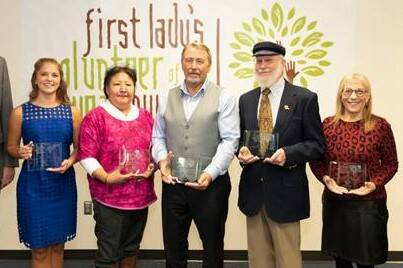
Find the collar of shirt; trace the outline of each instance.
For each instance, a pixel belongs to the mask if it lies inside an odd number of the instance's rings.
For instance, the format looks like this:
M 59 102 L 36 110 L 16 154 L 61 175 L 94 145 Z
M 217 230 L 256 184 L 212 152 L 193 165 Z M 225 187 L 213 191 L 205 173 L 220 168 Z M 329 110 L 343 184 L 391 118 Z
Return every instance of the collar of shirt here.
M 275 126 L 282 95 L 284 90 L 285 84 L 285 79 L 281 78 L 270 87 L 271 93 L 270 95 L 269 93 L 269 97 L 271 104 L 273 122 L 273 126 Z M 257 115 L 259 116 L 260 107 L 260 103 L 262 95 L 263 94 L 260 94 L 259 101 L 257 109 L 258 109 Z M 263 91 L 262 87 L 260 90 Z
M 139 108 L 131 104 L 131 108 L 128 114 L 126 115 L 123 113 L 116 107 L 107 99 L 106 101 L 99 105 L 106 110 L 106 112 L 115 118 L 119 120 L 126 121 L 132 121 L 136 119 L 139 115 Z
M 282 78 L 281 78 L 270 87 L 271 92 L 270 96 L 271 95 L 276 99 L 280 96 L 281 98 L 285 85 L 285 80 Z M 260 88 L 261 92 L 262 92 L 264 88 Z
M 207 79 L 206 79 L 198 91 L 194 96 L 191 96 L 186 86 L 185 80 L 180 86 L 181 92 L 181 97 L 183 97 L 185 96 L 197 98 L 202 96 L 204 93 L 205 88 L 207 83 Z
M 207 80 L 202 84 L 202 85 L 198 91 L 194 96 L 190 95 L 186 87 L 186 85 L 184 81 L 180 87 L 181 91 L 181 96 L 180 94 L 183 103 L 183 107 L 186 119 L 189 120 L 191 116 L 195 110 L 198 104 L 203 97 L 204 96 Z

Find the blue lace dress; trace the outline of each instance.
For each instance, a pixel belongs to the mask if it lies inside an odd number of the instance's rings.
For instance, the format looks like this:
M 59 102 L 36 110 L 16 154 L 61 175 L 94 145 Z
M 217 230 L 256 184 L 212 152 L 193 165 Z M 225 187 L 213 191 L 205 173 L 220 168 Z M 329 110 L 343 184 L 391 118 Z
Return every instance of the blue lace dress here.
M 63 243 L 74 238 L 76 233 L 77 205 L 77 193 L 74 168 L 71 168 L 63 174 L 50 172 L 43 169 L 39 170 L 30 167 L 28 161 L 24 161 L 19 177 L 17 185 L 17 207 L 18 229 L 21 242 L 31 249 L 47 247 L 50 245 Z M 31 141 L 36 145 L 44 143 L 51 144 L 58 144 L 61 149 L 62 155 L 62 160 L 68 158 L 70 154 L 70 146 L 73 140 L 73 124 L 71 108 L 69 105 L 61 105 L 51 108 L 45 108 L 37 106 L 27 102 L 22 105 L 22 133 L 23 143 L 27 144 Z

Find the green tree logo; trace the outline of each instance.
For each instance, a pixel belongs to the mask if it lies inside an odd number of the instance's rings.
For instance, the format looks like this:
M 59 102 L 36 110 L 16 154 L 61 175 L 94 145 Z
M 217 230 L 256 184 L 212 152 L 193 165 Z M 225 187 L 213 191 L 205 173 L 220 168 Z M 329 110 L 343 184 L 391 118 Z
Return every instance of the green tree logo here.
M 299 81 L 302 86 L 307 87 L 309 79 L 323 75 L 327 67 L 331 65 L 331 61 L 325 60 L 328 54 L 328 50 L 334 43 L 330 41 L 324 41 L 324 34 L 317 30 L 317 21 L 309 21 L 306 16 L 296 16 L 296 11 L 293 7 L 287 12 L 276 2 L 268 9 L 263 8 L 261 11 L 261 18 L 253 17 L 251 21 L 247 22 L 242 22 L 242 31 L 238 31 L 234 33 L 234 42 L 230 43 L 230 47 L 234 50 L 233 57 L 234 61 L 229 64 L 229 68 L 234 69 L 234 75 L 240 79 L 248 79 L 254 76 L 254 70 L 251 64 L 253 61 L 251 50 L 254 44 L 261 41 L 270 40 L 279 42 L 287 48 L 287 53 L 291 60 L 295 62 L 295 69 L 300 72 L 299 77 Z

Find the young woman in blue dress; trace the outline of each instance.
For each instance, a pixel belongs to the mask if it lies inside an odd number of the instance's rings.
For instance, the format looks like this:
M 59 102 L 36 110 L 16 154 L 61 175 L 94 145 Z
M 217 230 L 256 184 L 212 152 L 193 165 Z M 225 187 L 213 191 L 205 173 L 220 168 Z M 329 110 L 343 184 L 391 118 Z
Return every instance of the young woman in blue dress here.
M 65 242 L 74 238 L 76 233 L 77 211 L 77 194 L 75 176 L 73 165 L 77 160 L 76 155 L 76 148 L 81 118 L 79 110 L 71 105 L 67 93 L 67 87 L 60 64 L 54 59 L 48 58 L 41 58 L 35 64 L 31 80 L 32 88 L 29 97 L 29 101 L 13 109 L 10 116 L 7 149 L 11 156 L 24 160 L 17 184 L 17 208 L 18 228 L 20 241 L 32 250 L 32 268 L 63 268 L 64 246 Z M 75 148 L 70 152 L 70 144 Z M 49 165 L 55 158 L 59 160 Z

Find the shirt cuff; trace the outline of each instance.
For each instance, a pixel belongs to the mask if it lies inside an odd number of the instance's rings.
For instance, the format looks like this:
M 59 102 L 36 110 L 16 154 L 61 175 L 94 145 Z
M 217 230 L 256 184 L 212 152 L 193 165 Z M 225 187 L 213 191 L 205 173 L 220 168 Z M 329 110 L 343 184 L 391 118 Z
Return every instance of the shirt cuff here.
M 98 161 L 97 159 L 93 158 L 87 158 L 79 161 L 82 166 L 87 172 L 91 176 L 96 169 L 101 168 L 102 168 L 102 166 Z
M 168 154 L 168 152 L 164 150 L 162 151 L 157 152 L 156 157 L 157 158 L 153 160 L 156 162 L 157 165 L 159 162 L 160 161 L 166 159 L 166 158 Z
M 205 168 L 204 172 L 208 173 L 212 178 L 212 182 L 213 181 L 220 175 L 221 175 L 221 173 L 219 169 L 215 167 L 211 164 Z

